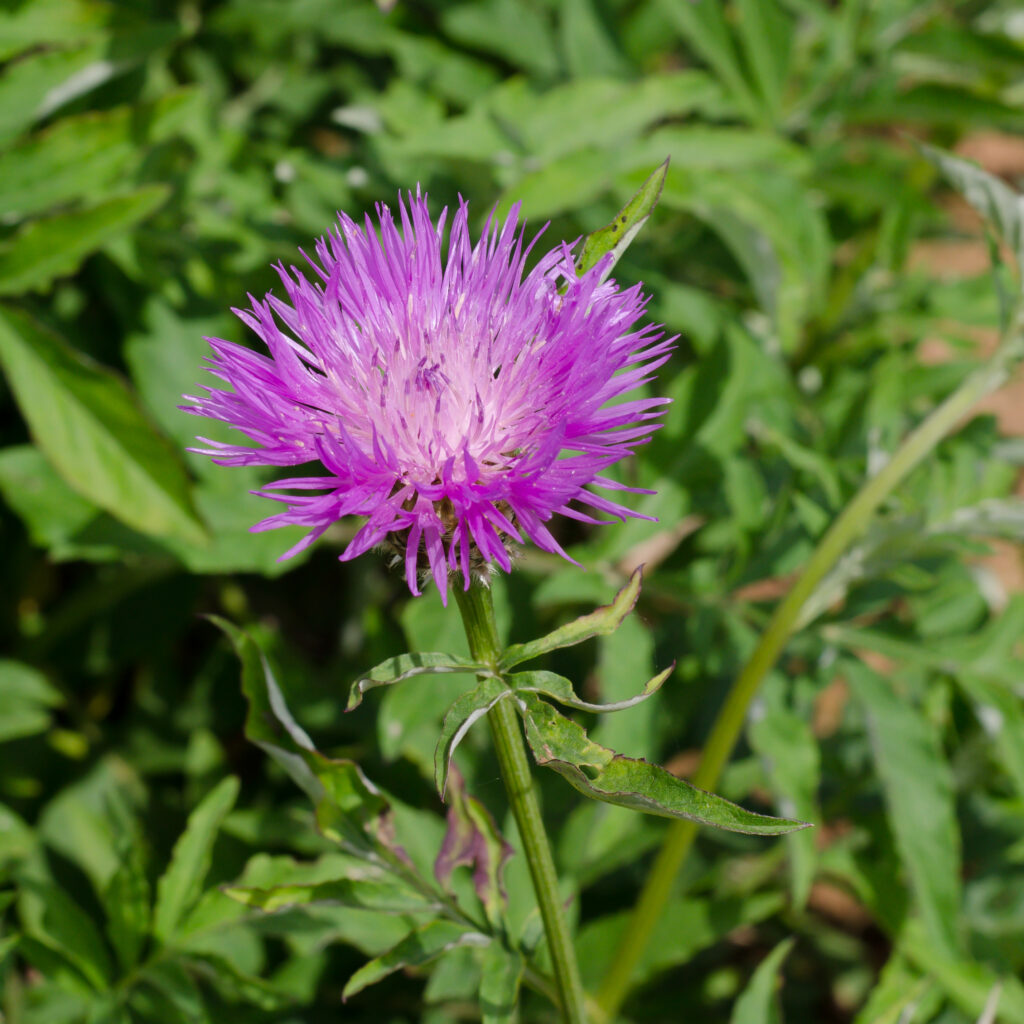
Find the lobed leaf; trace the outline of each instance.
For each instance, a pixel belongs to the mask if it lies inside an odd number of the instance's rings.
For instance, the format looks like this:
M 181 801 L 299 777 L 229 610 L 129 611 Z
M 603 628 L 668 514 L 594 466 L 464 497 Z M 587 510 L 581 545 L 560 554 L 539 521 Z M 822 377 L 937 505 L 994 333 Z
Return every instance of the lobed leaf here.
M 577 274 L 582 275 L 595 266 L 606 256 L 611 254 L 602 273 L 602 280 L 608 277 L 623 254 L 649 218 L 660 198 L 670 162 L 666 159 L 645 181 L 637 192 L 619 212 L 610 224 L 590 234 L 584 242 L 577 265 Z
M 486 666 L 472 659 L 452 654 L 433 652 L 416 652 L 398 655 L 385 660 L 352 684 L 346 711 L 350 711 L 361 704 L 364 694 L 374 688 L 391 685 L 420 674 L 486 671 Z
M 445 798 L 448 777 L 454 752 L 472 725 L 487 713 L 497 702 L 511 693 L 501 678 L 491 676 L 483 678 L 476 688 L 457 697 L 445 714 L 440 735 L 435 749 L 434 762 L 435 785 L 441 798 Z
M 601 704 L 587 702 L 576 696 L 572 683 L 569 679 L 549 671 L 531 671 L 511 674 L 505 678 L 505 682 L 517 692 L 535 693 L 552 699 L 565 706 L 578 710 L 599 713 L 621 711 L 638 705 L 659 691 L 666 680 L 671 676 L 675 669 L 675 661 L 669 667 L 649 680 L 638 695 L 625 700 Z
M 125 384 L 109 370 L 92 363 L 24 313 L 6 309 L 0 310 L 0 361 L 19 406 L 38 445 L 59 473 L 74 489 L 127 524 L 150 536 L 175 536 L 192 543 L 206 543 L 207 535 L 193 508 L 187 476 L 178 457 L 148 423 Z
M 448 920 L 437 920 L 417 928 L 386 953 L 366 964 L 354 973 L 344 987 L 342 998 L 346 1000 L 369 986 L 378 982 L 398 970 L 427 964 L 453 949 L 465 946 L 485 947 L 491 942 L 489 937 Z
M 574 787 L 589 797 L 664 817 L 683 818 L 731 831 L 762 835 L 779 835 L 808 827 L 807 823 L 763 815 L 748 811 L 720 797 L 704 792 L 656 765 L 622 756 L 589 740 L 584 729 L 531 693 L 518 694 L 517 706 L 525 723 L 527 740 L 537 762 L 562 774 Z
M 611 603 L 560 627 L 544 637 L 521 644 L 510 645 L 503 653 L 499 661 L 499 671 L 504 672 L 518 664 L 536 658 L 553 650 L 578 644 L 590 638 L 614 632 L 634 607 L 638 598 L 642 581 L 642 566 L 633 571 L 628 582 L 618 593 Z

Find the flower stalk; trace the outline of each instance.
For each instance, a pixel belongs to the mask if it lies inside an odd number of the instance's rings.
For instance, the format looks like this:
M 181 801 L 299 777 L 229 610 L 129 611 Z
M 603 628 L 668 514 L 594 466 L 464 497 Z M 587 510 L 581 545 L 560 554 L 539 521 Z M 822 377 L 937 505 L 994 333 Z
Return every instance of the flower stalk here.
M 522 842 L 546 935 L 565 1024 L 586 1024 L 585 999 L 572 939 L 562 905 L 553 857 L 548 841 L 516 712 L 508 700 L 501 700 L 487 713 L 501 774 Z M 496 666 L 501 652 L 490 588 L 475 578 L 469 589 L 454 588 L 472 656 L 487 665 Z

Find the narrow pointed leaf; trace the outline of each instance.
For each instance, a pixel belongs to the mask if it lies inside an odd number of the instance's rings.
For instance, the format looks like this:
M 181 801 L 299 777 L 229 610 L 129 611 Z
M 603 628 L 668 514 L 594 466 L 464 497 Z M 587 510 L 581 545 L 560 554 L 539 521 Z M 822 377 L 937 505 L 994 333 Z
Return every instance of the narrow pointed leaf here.
M 998 178 L 969 161 L 923 143 L 916 143 L 921 152 L 948 180 L 995 230 L 1013 253 L 1019 267 L 1024 270 L 1024 198 Z
M 510 1024 L 514 1021 L 524 965 L 522 957 L 518 952 L 508 950 L 497 942 L 493 942 L 484 953 L 479 995 L 482 1024 Z
M 123 970 L 128 971 L 137 963 L 149 933 L 152 913 L 151 906 L 151 888 L 145 869 L 141 834 L 129 834 L 122 841 L 120 852 L 121 862 L 102 892 L 102 900 L 107 919 L 107 933 Z
M 503 929 L 507 899 L 503 878 L 505 864 L 514 851 L 499 831 L 491 814 L 481 802 L 466 793 L 461 775 L 457 771 L 452 774 L 453 783 L 449 795 L 448 829 L 435 862 L 434 873 L 441 885 L 447 888 L 454 870 L 460 866 L 472 867 L 474 888 L 489 920 L 497 931 Z
M 649 218 L 661 195 L 670 162 L 667 158 L 646 180 L 637 192 L 619 212 L 611 223 L 589 235 L 584 243 L 577 266 L 577 273 L 581 275 L 599 263 L 602 258 L 610 253 L 611 257 L 601 277 L 607 278 L 622 255 Z
M 352 975 L 343 991 L 343 999 L 347 999 L 369 986 L 378 982 L 400 969 L 419 966 L 429 963 L 450 950 L 463 946 L 484 947 L 490 943 L 490 938 L 478 932 L 469 930 L 453 922 L 442 920 L 432 922 L 412 932 L 388 952 L 366 964 Z
M 237 777 L 229 776 L 208 793 L 191 814 L 185 829 L 175 846 L 170 865 L 158 884 L 156 905 L 154 912 L 154 935 L 164 943 L 172 936 L 185 915 L 199 898 L 211 861 L 213 846 L 222 821 L 233 807 L 238 796 L 239 784 Z
M 555 673 L 544 671 L 531 671 L 511 674 L 505 678 L 506 683 L 518 692 L 531 692 L 550 698 L 563 705 L 578 710 L 599 713 L 621 711 L 638 705 L 657 693 L 665 682 L 675 670 L 675 661 L 670 666 L 647 682 L 639 694 L 629 699 L 605 704 L 590 703 L 577 697 L 570 680 Z
M 53 466 L 76 491 L 128 525 L 148 535 L 172 537 L 202 545 L 208 537 L 193 508 L 188 480 L 183 465 L 168 444 L 155 432 L 120 377 L 75 352 L 58 337 L 21 312 L 0 309 L 0 364 L 34 439 Z
M 614 632 L 634 607 L 639 595 L 642 579 L 642 567 L 638 567 L 611 603 L 560 627 L 546 636 L 534 641 L 509 646 L 502 654 L 498 668 L 503 671 L 559 648 L 576 645 L 590 638 Z
M 418 652 L 399 655 L 385 660 L 352 684 L 346 711 L 350 711 L 360 704 L 365 693 L 372 689 L 393 684 L 417 675 L 432 673 L 483 672 L 487 667 L 471 659 L 452 654 L 433 652 Z
M 736 1001 L 730 1020 L 730 1024 L 782 1024 L 777 995 L 779 970 L 796 940 L 791 937 L 780 942 L 757 967 L 746 988 Z
M 472 725 L 483 716 L 500 700 L 510 694 L 506 685 L 498 677 L 485 677 L 474 690 L 459 696 L 451 705 L 445 715 L 434 756 L 435 782 L 439 794 L 444 800 L 446 792 L 448 775 L 455 750 Z
M 590 740 L 581 726 L 565 717 L 532 693 L 518 694 L 517 704 L 525 723 L 527 740 L 537 762 L 558 771 L 576 788 L 591 798 L 665 817 L 683 818 L 731 831 L 763 835 L 779 835 L 807 827 L 807 823 L 763 815 L 748 811 L 720 797 L 705 792 L 649 762 L 624 757 Z
M 960 843 L 953 779 L 936 730 L 921 712 L 896 693 L 890 682 L 859 662 L 850 661 L 844 666 L 854 692 L 866 711 L 876 768 L 886 799 L 889 823 L 929 938 L 950 957 L 962 952 Z
M 317 806 L 317 824 L 326 837 L 359 856 L 375 851 L 391 857 L 405 858 L 403 852 L 393 841 L 393 823 L 387 799 L 366 777 L 354 761 L 327 758 L 316 751 L 310 738 L 292 716 L 267 660 L 253 638 L 249 634 L 221 618 L 208 616 L 231 640 L 242 664 L 242 685 L 249 707 L 245 728 L 246 736 L 276 761 Z
M 271 912 L 296 906 L 333 905 L 374 911 L 382 913 L 412 913 L 436 910 L 439 905 L 406 886 L 384 878 L 345 878 L 309 884 L 284 885 L 266 889 L 259 888 L 227 887 L 223 890 L 228 896 L 245 905 Z

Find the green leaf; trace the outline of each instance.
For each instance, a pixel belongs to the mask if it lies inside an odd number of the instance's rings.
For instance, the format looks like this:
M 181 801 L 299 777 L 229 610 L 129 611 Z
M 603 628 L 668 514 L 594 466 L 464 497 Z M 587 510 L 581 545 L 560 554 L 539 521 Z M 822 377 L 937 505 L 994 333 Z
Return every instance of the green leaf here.
M 772 676 L 762 688 L 761 697 L 752 710 L 747 735 L 751 745 L 763 760 L 776 803 L 776 810 L 782 815 L 810 820 L 821 820 L 815 797 L 822 778 L 818 744 L 806 719 L 789 708 L 784 702 L 780 677 Z M 806 905 L 817 864 L 817 854 L 814 832 L 806 830 L 786 836 L 790 866 L 792 901 L 795 908 L 801 909 Z
M 165 185 L 148 185 L 129 193 L 74 210 L 55 214 L 31 222 L 0 247 L 0 295 L 15 295 L 31 290 L 46 289 L 56 278 L 74 272 L 85 258 L 147 217 L 166 200 L 170 190 Z
M 601 259 L 610 253 L 611 257 L 602 275 L 602 279 L 607 279 L 618 261 L 649 218 L 660 198 L 670 162 L 666 159 L 646 180 L 637 192 L 619 212 L 610 224 L 590 234 L 584 242 L 577 265 L 577 272 L 580 276 L 599 263 Z
M 363 877 L 344 878 L 308 884 L 284 885 L 266 889 L 229 886 L 223 889 L 228 896 L 247 906 L 257 907 L 270 912 L 297 906 L 332 905 L 395 914 L 426 912 L 438 909 L 441 904 L 430 900 L 406 886 L 385 878 Z
M 209 615 L 210 620 L 228 635 L 242 664 L 242 686 L 249 705 L 245 728 L 247 737 L 272 757 L 317 806 L 317 823 L 324 835 L 358 856 L 365 856 L 368 852 L 383 853 L 389 857 L 402 856 L 391 843 L 393 823 L 388 802 L 353 761 L 326 758 L 316 751 L 310 738 L 292 716 L 265 656 L 249 634 L 223 619 Z
M 139 976 L 139 983 L 149 987 L 158 997 L 158 1019 L 169 1024 L 175 1024 L 179 1021 L 191 1024 L 207 1024 L 210 1020 L 199 988 L 180 960 L 167 958 L 150 963 Z
M 910 920 L 901 933 L 898 949 L 919 968 L 931 976 L 961 1010 L 973 1018 L 981 1016 L 984 1012 L 993 988 L 1001 981 L 998 1021 L 1002 1024 L 1024 1024 L 1024 986 L 1018 978 L 1010 975 L 999 977 L 988 967 L 959 955 L 952 955 L 941 947 L 918 921 Z
M 642 579 L 642 566 L 632 573 L 628 582 L 619 592 L 611 603 L 560 627 L 543 638 L 525 643 L 511 645 L 505 649 L 499 661 L 499 671 L 504 672 L 518 664 L 536 658 L 553 650 L 578 644 L 590 638 L 614 632 L 633 609 L 639 596 Z
M 213 847 L 223 820 L 233 807 L 238 796 L 239 782 L 237 778 L 230 776 L 221 781 L 199 804 L 189 817 L 185 830 L 175 845 L 169 867 L 159 881 L 153 923 L 154 936 L 166 945 L 171 940 L 185 916 L 199 898 L 211 862 Z
M 447 653 L 417 652 L 390 657 L 352 684 L 346 711 L 350 711 L 360 704 L 365 693 L 374 688 L 390 685 L 421 674 L 461 672 L 481 672 L 486 670 L 486 666 L 471 659 Z
M 369 986 L 378 982 L 398 970 L 427 964 L 453 949 L 465 946 L 486 947 L 491 941 L 489 937 L 450 921 L 441 920 L 431 922 L 413 931 L 385 954 L 371 961 L 355 972 L 345 985 L 342 997 L 346 1000 Z
M 766 111 L 772 121 L 777 121 L 780 115 L 794 33 L 794 24 L 784 13 L 778 0 L 737 0 L 735 25 L 742 47 L 746 54 L 752 76 L 763 99 Z
M 745 989 L 735 1003 L 729 1024 L 781 1024 L 782 1018 L 776 994 L 779 982 L 778 975 L 783 962 L 793 946 L 795 939 L 791 937 L 779 943 L 758 966 Z
M 970 162 L 940 149 L 918 142 L 917 146 L 925 157 L 932 163 L 996 231 L 1014 255 L 1020 270 L 1024 274 L 1024 220 L 1021 195 L 998 178 Z
M 62 340 L 19 311 L 0 309 L 0 362 L 36 442 L 59 473 L 78 492 L 129 525 L 148 535 L 179 537 L 193 543 L 204 543 L 206 535 L 192 508 L 187 478 L 179 460 L 163 439 L 154 432 L 120 378 L 70 349 Z
M 24 217 L 56 205 L 83 198 L 95 199 L 113 187 L 123 188 L 126 176 L 147 151 L 146 144 L 161 140 L 179 128 L 190 115 L 194 116 L 199 93 L 197 89 L 180 89 L 165 95 L 151 105 L 118 107 L 110 110 L 88 112 L 63 118 L 42 132 L 20 140 L 0 154 L 0 180 L 3 184 L 4 213 L 11 217 Z
M 563 705 L 574 709 L 596 713 L 605 713 L 625 710 L 640 704 L 659 691 L 664 683 L 675 670 L 675 661 L 670 666 L 647 682 L 640 693 L 628 699 L 604 704 L 597 704 L 585 701 L 576 696 L 572 683 L 569 679 L 548 671 L 531 671 L 511 674 L 505 677 L 505 682 L 517 692 L 536 693 L 550 698 Z
M 959 837 L 951 772 L 934 729 L 906 699 L 898 695 L 890 683 L 859 662 L 849 661 L 843 663 L 854 693 L 863 704 L 874 751 L 876 767 L 885 794 L 890 825 L 930 940 L 953 958 L 961 949 L 961 902 Z
M 558 771 L 579 791 L 592 798 L 665 817 L 683 818 L 731 831 L 762 835 L 778 835 L 808 827 L 806 823 L 762 815 L 748 811 L 722 798 L 700 790 L 656 765 L 622 756 L 589 740 L 584 729 L 532 694 L 518 694 L 517 705 L 526 727 L 526 736 L 537 763 Z
M 271 982 L 243 971 L 230 958 L 205 950 L 202 954 L 188 958 L 187 963 L 195 973 L 205 978 L 220 995 L 229 1002 L 249 1004 L 266 1011 L 278 1010 L 294 1002 L 294 998 Z
M 492 816 L 480 801 L 466 793 L 461 775 L 455 771 L 449 795 L 448 827 L 434 866 L 434 874 L 442 886 L 448 887 L 454 870 L 460 866 L 472 866 L 474 888 L 489 921 L 499 933 L 506 931 L 505 912 L 508 902 L 503 880 L 505 864 L 513 852 L 512 848 L 500 833 Z
M 524 968 L 523 957 L 517 952 L 508 950 L 498 942 L 492 942 L 484 953 L 479 995 L 482 1024 L 514 1024 L 520 986 Z
M 36 940 L 74 966 L 96 992 L 107 989 L 113 976 L 113 967 L 106 945 L 91 917 L 65 890 L 49 877 L 37 876 L 27 872 L 19 878 L 19 910 L 26 935 Z
M 0 707 L 4 708 L 0 716 L 0 743 L 46 731 L 51 723 L 51 710 L 64 704 L 63 696 L 50 684 L 42 673 L 27 665 L 9 659 L 0 659 Z
M 434 756 L 435 785 L 443 801 L 446 793 L 448 777 L 455 750 L 473 724 L 490 711 L 498 701 L 510 695 L 509 689 L 499 677 L 490 676 L 484 678 L 476 688 L 457 697 L 445 715 Z
M 107 933 L 122 969 L 128 972 L 138 961 L 150 931 L 151 917 L 151 888 L 146 874 L 142 838 L 138 833 L 129 833 L 123 838 L 121 846 L 121 863 L 110 879 L 102 894 L 102 900 L 107 916 Z

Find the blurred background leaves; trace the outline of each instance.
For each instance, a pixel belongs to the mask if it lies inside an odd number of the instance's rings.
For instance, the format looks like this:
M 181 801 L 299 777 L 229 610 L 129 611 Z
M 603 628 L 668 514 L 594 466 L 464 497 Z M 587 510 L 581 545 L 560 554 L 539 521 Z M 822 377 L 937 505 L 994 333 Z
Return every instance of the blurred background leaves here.
M 199 611 L 244 621 L 275 661 L 291 707 L 322 750 L 355 760 L 414 812 L 428 861 L 444 815 L 430 782 L 441 714 L 469 680 L 443 675 L 394 687 L 342 718 L 347 683 L 406 647 L 465 651 L 459 628 L 431 593 L 414 601 L 377 560 L 337 563 L 345 523 L 299 561 L 276 562 L 297 537 L 246 532 L 266 504 L 249 494 L 265 477 L 183 453 L 196 428 L 174 406 L 200 382 L 206 336 L 245 338 L 228 309 L 274 286 L 273 261 L 294 262 L 341 208 L 354 215 L 421 183 L 437 209 L 465 195 L 478 221 L 516 201 L 551 243 L 602 227 L 656 165 L 672 157 L 661 206 L 615 270 L 652 292 L 651 315 L 682 338 L 658 388 L 675 399 L 662 432 L 621 472 L 657 493 L 638 504 L 660 521 L 560 533 L 586 574 L 530 551 L 496 593 L 501 628 L 520 641 L 607 600 L 640 561 L 649 566 L 639 617 L 597 644 L 551 655 L 547 667 L 584 684 L 589 700 L 619 701 L 676 658 L 679 668 L 654 701 L 589 726 L 596 740 L 688 774 L 719 703 L 777 599 L 859 483 L 995 343 L 1008 274 L 989 270 L 990 247 L 979 222 L 907 140 L 914 135 L 979 160 L 1011 185 L 1024 174 L 1024 28 L 1017 3 L 967 0 L 490 0 L 462 4 L 260 0 L 201 3 L 10 0 L 0 4 L 0 628 L 0 1013 L 11 1023 L 392 1020 L 475 1020 L 481 954 L 462 948 L 430 975 L 404 973 L 338 1007 L 346 977 L 408 933 L 412 921 L 339 906 L 254 915 L 217 888 L 329 877 L 339 865 L 288 778 L 243 738 L 244 707 L 233 655 Z M 1000 392 L 895 495 L 764 688 L 722 792 L 754 809 L 812 819 L 819 827 L 776 841 L 703 833 L 624 1019 L 675 1022 L 682 1004 L 699 1021 L 977 1022 L 1001 978 L 995 1021 L 1024 1021 L 1024 883 L 1021 644 L 1020 392 Z M 581 804 L 556 780 L 543 791 L 563 874 L 573 887 L 586 980 L 599 982 L 662 826 L 609 805 Z M 503 820 L 495 767 L 482 730 L 458 748 L 467 788 Z M 533 897 L 519 856 L 506 875 L 514 934 L 529 934 Z M 186 892 L 173 884 L 186 834 L 196 857 Z M 545 1020 L 545 1003 L 527 994 L 523 1020 Z M 172 916 L 186 937 L 167 941 Z

